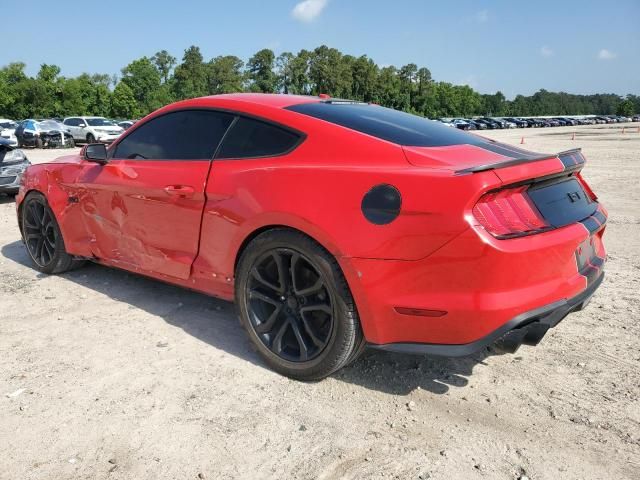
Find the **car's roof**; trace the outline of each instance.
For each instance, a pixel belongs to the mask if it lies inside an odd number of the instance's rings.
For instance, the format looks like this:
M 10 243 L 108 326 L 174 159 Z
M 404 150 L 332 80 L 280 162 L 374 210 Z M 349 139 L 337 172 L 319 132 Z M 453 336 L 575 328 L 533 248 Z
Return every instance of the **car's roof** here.
M 201 97 L 207 99 L 214 99 L 237 101 L 247 103 L 251 103 L 278 108 L 285 108 L 289 106 L 304 103 L 318 102 L 322 100 L 321 97 L 300 95 L 282 94 L 247 93 L 233 93 L 231 94 L 223 94 L 206 97 Z

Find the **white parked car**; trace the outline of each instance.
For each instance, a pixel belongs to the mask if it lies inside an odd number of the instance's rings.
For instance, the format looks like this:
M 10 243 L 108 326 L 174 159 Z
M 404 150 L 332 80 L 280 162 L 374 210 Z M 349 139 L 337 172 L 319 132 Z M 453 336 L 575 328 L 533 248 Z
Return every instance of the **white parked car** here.
M 66 117 L 63 122 L 72 134 L 76 142 L 97 143 L 111 143 L 123 133 L 124 129 L 111 121 L 103 117 L 82 116 L 80 117 Z
M 17 139 L 15 135 L 15 129 L 17 128 L 18 124 L 12 120 L 6 119 L 0 119 L 0 138 L 7 140 L 10 145 L 17 145 Z

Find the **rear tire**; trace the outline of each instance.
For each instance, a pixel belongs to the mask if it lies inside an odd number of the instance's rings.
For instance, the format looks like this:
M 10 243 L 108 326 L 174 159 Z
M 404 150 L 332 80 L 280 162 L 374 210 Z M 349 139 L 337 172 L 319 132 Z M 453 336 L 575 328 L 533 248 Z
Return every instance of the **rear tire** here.
M 84 260 L 77 260 L 66 252 L 63 238 L 59 226 L 53 213 L 48 205 L 46 198 L 38 192 L 32 192 L 27 195 L 21 208 L 21 226 L 23 239 L 28 253 L 36 270 L 46 274 L 57 274 L 77 268 L 84 264 Z
M 339 265 L 333 256 L 313 240 L 301 233 L 284 229 L 274 229 L 261 234 L 251 241 L 242 254 L 236 270 L 235 295 L 241 323 L 261 356 L 272 369 L 284 375 L 299 380 L 310 381 L 323 379 L 356 359 L 364 348 L 364 340 L 355 304 Z

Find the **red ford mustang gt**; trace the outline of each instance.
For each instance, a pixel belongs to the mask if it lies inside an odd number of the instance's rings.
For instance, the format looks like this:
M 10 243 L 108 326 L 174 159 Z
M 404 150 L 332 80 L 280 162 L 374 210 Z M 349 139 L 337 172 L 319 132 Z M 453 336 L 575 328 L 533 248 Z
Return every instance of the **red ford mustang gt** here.
M 498 341 L 508 350 L 536 343 L 570 312 L 583 308 L 601 282 L 605 253 L 602 240 L 607 214 L 581 176 L 584 158 L 579 150 L 542 155 L 505 145 L 406 113 L 360 102 L 288 95 L 232 94 L 187 100 L 164 107 L 137 123 L 108 148 L 90 144 L 79 154 L 27 168 L 16 202 L 21 233 L 35 268 L 46 273 L 61 273 L 88 260 L 128 270 L 237 302 L 242 324 L 268 364 L 279 372 L 300 379 L 321 379 L 354 360 L 366 345 L 390 351 L 451 356 L 468 355 Z

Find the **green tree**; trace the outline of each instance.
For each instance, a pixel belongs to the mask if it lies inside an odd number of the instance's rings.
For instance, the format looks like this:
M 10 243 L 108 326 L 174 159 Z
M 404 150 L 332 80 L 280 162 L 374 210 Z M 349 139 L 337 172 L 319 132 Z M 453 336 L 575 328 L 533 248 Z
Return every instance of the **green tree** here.
M 146 56 L 132 62 L 122 69 L 122 77 L 121 82 L 124 82 L 132 91 L 134 97 L 138 103 L 139 108 L 143 114 L 149 113 L 161 106 L 158 100 L 158 94 L 160 90 L 161 83 L 160 74 L 150 59 Z
M 359 57 L 354 61 L 351 69 L 352 79 L 352 95 L 354 99 L 367 102 L 372 102 L 377 101 L 376 94 L 376 90 L 378 78 L 378 67 L 373 60 L 364 55 Z
M 167 83 L 169 79 L 170 72 L 176 63 L 176 58 L 172 56 L 165 50 L 161 50 L 155 54 L 151 59 L 154 64 L 158 70 L 161 76 L 163 83 Z
M 208 94 L 217 94 L 239 92 L 243 91 L 243 74 L 242 70 L 244 63 L 238 57 L 229 55 L 230 56 L 219 56 L 211 60 L 208 65 Z
M 308 77 L 310 82 L 312 94 L 328 94 L 332 96 L 349 96 L 352 88 L 352 80 L 351 65 L 354 59 L 350 56 L 346 58 L 336 49 L 323 45 L 314 49 L 309 58 L 309 70 Z
M 252 56 L 247 63 L 247 74 L 249 82 L 249 89 L 254 92 L 272 93 L 276 92 L 277 78 L 274 72 L 275 55 L 271 49 L 262 49 Z
M 311 56 L 311 52 L 303 49 L 291 59 L 290 68 L 290 73 L 291 77 L 289 91 L 288 93 L 301 94 L 308 94 L 311 92 L 311 88 L 309 76 L 309 65 Z
M 275 61 L 277 84 L 277 90 L 286 94 L 291 93 L 290 91 L 293 85 L 293 78 L 294 74 L 293 69 L 293 64 L 295 57 L 291 52 L 284 52 L 278 56 Z
M 208 70 L 198 46 L 192 46 L 185 50 L 182 63 L 175 68 L 173 80 L 173 91 L 177 99 L 183 99 L 199 97 L 207 94 L 208 90 Z
M 505 114 L 507 105 L 506 98 L 502 92 L 498 91 L 494 94 L 488 94 L 482 95 L 482 102 L 481 109 L 483 114 L 491 116 L 501 116 Z
M 629 117 L 635 114 L 635 107 L 634 102 L 630 99 L 626 99 L 619 104 L 617 108 L 617 114 Z
M 139 115 L 138 105 L 131 89 L 125 82 L 119 82 L 116 86 L 111 97 L 110 113 L 112 117 L 130 119 L 137 118 Z

